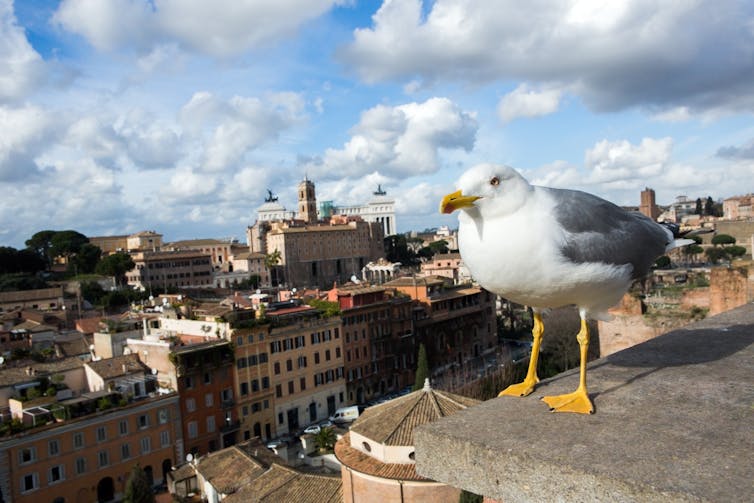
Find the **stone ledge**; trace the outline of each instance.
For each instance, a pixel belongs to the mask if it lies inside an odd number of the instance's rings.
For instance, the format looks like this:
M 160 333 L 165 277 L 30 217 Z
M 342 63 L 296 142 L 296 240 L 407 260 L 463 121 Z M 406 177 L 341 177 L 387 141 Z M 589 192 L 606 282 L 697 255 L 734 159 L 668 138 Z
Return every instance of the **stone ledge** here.
M 414 430 L 417 472 L 426 477 L 506 503 L 527 502 L 586 502 L 751 501 L 754 497 L 754 315 L 754 305 L 749 304 L 661 336 L 588 364 L 588 386 L 597 412 L 591 416 L 551 413 L 538 397 L 574 391 L 579 381 L 576 369 L 541 382 L 534 393 L 526 398 L 504 397 L 494 399 Z

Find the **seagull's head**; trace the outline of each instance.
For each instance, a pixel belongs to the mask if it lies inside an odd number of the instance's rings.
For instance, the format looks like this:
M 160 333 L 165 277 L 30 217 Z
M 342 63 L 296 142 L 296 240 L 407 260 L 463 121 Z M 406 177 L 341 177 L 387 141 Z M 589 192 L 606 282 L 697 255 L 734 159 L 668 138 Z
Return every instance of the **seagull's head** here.
M 443 197 L 439 208 L 441 213 L 450 214 L 457 210 L 463 210 L 470 214 L 478 212 L 484 216 L 506 215 L 515 211 L 523 204 L 532 188 L 526 180 L 515 170 L 509 166 L 488 164 L 481 164 L 471 168 L 462 175 L 457 184 L 458 190 Z

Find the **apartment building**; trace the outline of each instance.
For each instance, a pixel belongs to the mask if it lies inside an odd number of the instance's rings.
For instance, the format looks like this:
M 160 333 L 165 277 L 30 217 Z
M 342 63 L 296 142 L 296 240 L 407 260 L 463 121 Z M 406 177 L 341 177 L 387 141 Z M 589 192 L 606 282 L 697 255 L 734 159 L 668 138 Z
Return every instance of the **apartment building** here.
M 182 455 L 182 438 L 178 395 L 172 394 L 143 399 L 119 407 L 117 401 L 110 401 L 111 408 L 102 408 L 102 399 L 111 400 L 106 392 L 97 392 L 61 402 L 69 417 L 61 414 L 44 422 L 41 426 L 0 438 L 0 490 L 5 500 L 17 503 L 97 501 L 113 501 L 122 498 L 127 480 L 133 465 L 138 462 L 155 484 L 161 483 Z
M 192 240 L 186 240 L 167 243 L 163 246 L 163 250 L 168 251 L 194 251 L 210 256 L 212 265 L 216 269 L 222 269 L 226 270 L 231 258 L 231 250 L 232 244 L 230 240 L 225 241 L 216 239 L 196 239 Z
M 342 323 L 340 317 L 322 318 L 317 310 L 308 306 L 293 306 L 269 311 L 266 315 L 273 325 L 267 338 L 271 371 L 271 384 L 274 392 L 275 428 L 277 435 L 296 432 L 304 426 L 327 418 L 346 402 L 342 347 L 341 343 Z
M 343 323 L 343 350 L 348 403 L 362 403 L 392 391 L 398 391 L 412 382 L 414 371 L 414 349 L 410 299 L 390 295 L 386 287 L 353 284 L 332 288 L 328 293 L 328 300 L 340 306 Z
M 275 430 L 274 389 L 271 379 L 270 349 L 269 344 L 271 327 L 267 324 L 252 328 L 234 330 L 233 339 L 235 343 L 235 393 L 237 403 L 236 408 L 240 421 L 240 430 L 244 441 L 256 436 L 264 440 L 273 438 Z
M 233 351 L 229 341 L 222 339 L 207 342 L 187 343 L 173 347 L 170 358 L 176 369 L 177 390 L 181 400 L 181 416 L 183 420 L 183 435 L 188 453 L 202 455 L 237 443 L 240 425 L 235 407 L 233 367 L 234 363 Z
M 197 251 L 173 251 L 169 252 L 136 252 L 131 255 L 135 263 L 135 267 L 125 275 L 129 286 L 143 289 L 179 287 L 207 287 L 212 286 L 213 280 L 212 276 L 213 268 L 210 255 Z
M 152 230 L 147 231 L 143 231 L 129 235 L 101 236 L 88 237 L 90 243 L 100 248 L 105 256 L 106 255 L 121 251 L 125 252 L 136 251 L 159 251 L 162 246 L 162 235 Z
M 409 296 L 416 301 L 413 312 L 415 334 L 417 343 L 425 343 L 431 367 L 438 368 L 455 364 L 461 365 L 468 360 L 497 351 L 497 321 L 495 315 L 495 295 L 477 286 L 453 286 L 446 278 L 434 277 L 407 277 L 396 279 L 384 285 Z

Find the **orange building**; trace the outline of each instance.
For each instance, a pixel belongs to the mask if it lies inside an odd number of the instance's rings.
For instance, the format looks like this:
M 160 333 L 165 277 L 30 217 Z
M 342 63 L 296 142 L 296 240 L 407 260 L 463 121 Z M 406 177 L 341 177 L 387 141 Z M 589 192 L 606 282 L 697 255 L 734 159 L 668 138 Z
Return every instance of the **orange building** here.
M 123 495 L 127 479 L 134 464 L 138 462 L 155 484 L 161 483 L 179 458 L 178 446 L 182 444 L 178 395 L 173 394 L 137 401 L 125 406 L 108 409 L 26 430 L 13 436 L 0 439 L 0 487 L 4 501 L 23 502 L 54 502 L 63 503 L 119 500 Z
M 252 437 L 258 437 L 264 440 L 268 440 L 274 436 L 275 417 L 274 410 L 274 388 L 271 383 L 268 345 L 270 325 L 262 325 L 248 329 L 236 329 L 233 334 L 235 342 L 235 391 L 240 428 L 244 440 L 248 440 Z

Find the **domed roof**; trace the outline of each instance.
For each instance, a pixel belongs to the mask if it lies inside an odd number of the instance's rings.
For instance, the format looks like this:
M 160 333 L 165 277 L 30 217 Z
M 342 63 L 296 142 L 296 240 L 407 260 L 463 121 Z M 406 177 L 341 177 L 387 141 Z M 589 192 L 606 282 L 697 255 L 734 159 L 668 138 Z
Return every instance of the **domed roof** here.
M 438 391 L 431 388 L 427 378 L 424 388 L 376 406 L 368 407 L 353 424 L 350 430 L 374 441 L 389 446 L 413 446 L 413 431 L 415 427 L 434 421 L 438 419 L 481 402 L 477 400 L 442 391 Z

